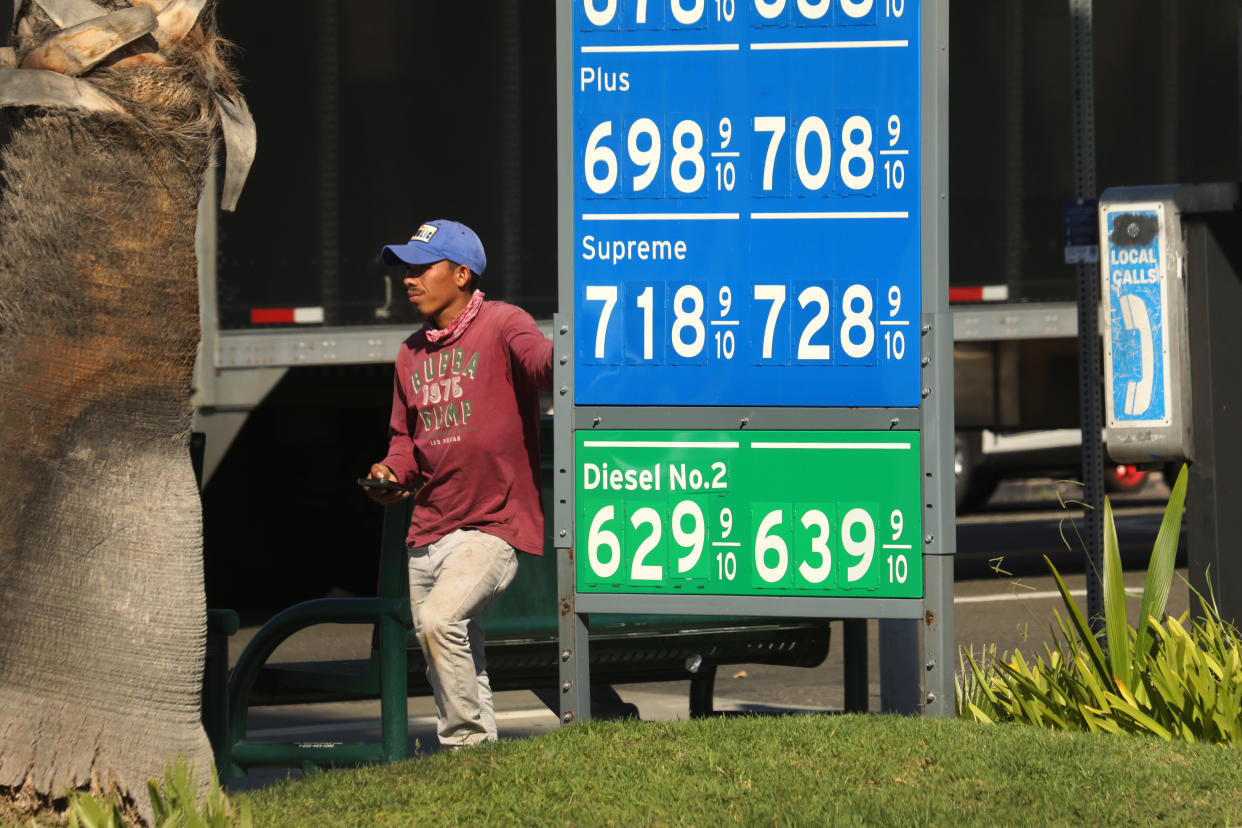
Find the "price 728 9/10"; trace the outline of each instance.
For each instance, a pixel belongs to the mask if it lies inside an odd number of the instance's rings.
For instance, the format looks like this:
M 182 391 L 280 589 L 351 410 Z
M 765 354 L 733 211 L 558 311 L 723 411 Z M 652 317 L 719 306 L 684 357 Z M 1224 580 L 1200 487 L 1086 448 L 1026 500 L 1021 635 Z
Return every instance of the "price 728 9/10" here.
M 732 118 L 721 118 L 717 124 L 718 146 L 706 152 L 704 127 L 695 119 L 681 119 L 672 124 L 669 145 L 665 148 L 660 124 L 651 117 L 637 117 L 623 125 L 626 164 L 624 171 L 618 157 L 613 119 L 600 122 L 591 129 L 585 143 L 583 168 L 587 187 L 596 197 L 625 195 L 655 197 L 664 195 L 664 179 L 659 176 L 664 158 L 668 157 L 667 175 L 674 191 L 668 195 L 698 195 L 707 183 L 717 191 L 733 192 L 738 176 L 736 164 L 742 154 L 733 145 L 734 129 Z M 752 118 L 756 147 L 763 148 L 758 194 L 777 194 L 790 190 L 786 161 L 791 139 L 796 180 L 806 192 L 824 191 L 835 168 L 844 193 L 870 192 L 875 182 L 876 161 L 872 120 L 864 115 L 841 112 L 836 117 L 841 154 L 834 168 L 832 132 L 823 117 L 811 115 L 796 121 L 787 115 L 757 115 Z M 903 125 L 897 113 L 887 117 L 888 147 L 880 150 L 885 190 L 902 190 L 905 184 L 904 149 L 900 147 Z M 708 175 L 708 159 L 712 164 L 712 176 Z
M 753 504 L 750 516 L 752 531 L 748 533 L 736 526 L 733 509 L 723 506 L 716 515 L 716 527 L 709 532 L 704 501 L 687 499 L 674 503 L 667 520 L 672 544 L 664 536 L 667 503 L 597 504 L 590 520 L 586 546 L 587 580 L 636 585 L 684 582 L 748 583 L 752 586 L 818 590 L 831 589 L 875 589 L 883 578 L 890 584 L 905 584 L 910 575 L 911 543 L 903 542 L 904 516 L 900 508 L 889 511 L 889 537 L 881 544 L 882 560 L 877 561 L 877 530 L 873 514 L 879 509 L 874 505 L 826 504 L 822 506 L 779 504 Z

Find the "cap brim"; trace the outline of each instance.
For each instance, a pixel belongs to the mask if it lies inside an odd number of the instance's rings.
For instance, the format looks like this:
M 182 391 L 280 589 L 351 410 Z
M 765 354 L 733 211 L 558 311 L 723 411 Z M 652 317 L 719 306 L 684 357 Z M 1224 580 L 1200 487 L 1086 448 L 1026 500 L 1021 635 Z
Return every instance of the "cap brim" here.
M 394 266 L 404 264 L 418 265 L 429 264 L 443 260 L 445 256 L 423 243 L 409 243 L 404 245 L 389 245 L 384 247 L 381 252 L 382 261 L 387 265 Z

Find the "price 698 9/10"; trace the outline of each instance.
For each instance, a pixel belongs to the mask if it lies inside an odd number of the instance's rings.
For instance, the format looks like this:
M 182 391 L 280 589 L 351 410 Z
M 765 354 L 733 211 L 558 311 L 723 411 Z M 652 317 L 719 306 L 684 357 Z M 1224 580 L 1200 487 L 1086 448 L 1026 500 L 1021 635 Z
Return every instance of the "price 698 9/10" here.
M 590 581 L 633 586 L 652 586 L 673 582 L 708 582 L 723 586 L 802 589 L 816 591 L 874 589 L 884 584 L 905 584 L 911 575 L 912 544 L 905 539 L 904 513 L 900 509 L 882 510 L 874 504 L 754 504 L 748 510 L 749 530 L 731 507 L 710 508 L 705 500 L 685 499 L 671 505 L 648 502 L 593 504 L 586 541 L 586 576 Z M 887 511 L 887 527 L 877 532 L 875 516 Z

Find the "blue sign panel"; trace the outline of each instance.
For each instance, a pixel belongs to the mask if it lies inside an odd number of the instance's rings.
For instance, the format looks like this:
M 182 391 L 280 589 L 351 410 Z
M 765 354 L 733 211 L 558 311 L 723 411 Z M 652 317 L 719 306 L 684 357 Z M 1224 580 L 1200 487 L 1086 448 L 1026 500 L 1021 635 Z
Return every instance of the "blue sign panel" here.
M 1160 215 L 1156 209 L 1111 211 L 1107 213 L 1106 255 L 1107 259 L 1107 296 L 1110 337 L 1106 354 L 1111 363 L 1111 385 L 1108 405 L 1110 425 L 1168 425 L 1170 408 L 1167 327 L 1165 323 L 1166 294 L 1160 247 Z
M 921 238 L 919 0 L 573 0 L 575 404 L 586 405 L 916 406 L 920 403 Z

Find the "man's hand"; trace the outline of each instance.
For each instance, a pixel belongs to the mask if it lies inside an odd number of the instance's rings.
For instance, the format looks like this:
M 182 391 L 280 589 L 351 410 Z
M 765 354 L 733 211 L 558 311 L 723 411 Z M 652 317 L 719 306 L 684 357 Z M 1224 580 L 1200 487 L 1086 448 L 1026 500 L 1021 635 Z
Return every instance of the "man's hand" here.
M 385 505 L 391 504 L 409 497 L 411 492 L 407 490 L 394 490 L 364 487 L 364 490 L 369 498 L 378 503 Z M 394 472 L 388 467 L 380 462 L 371 466 L 368 476 L 369 478 L 386 480 L 396 483 L 400 482 Z

